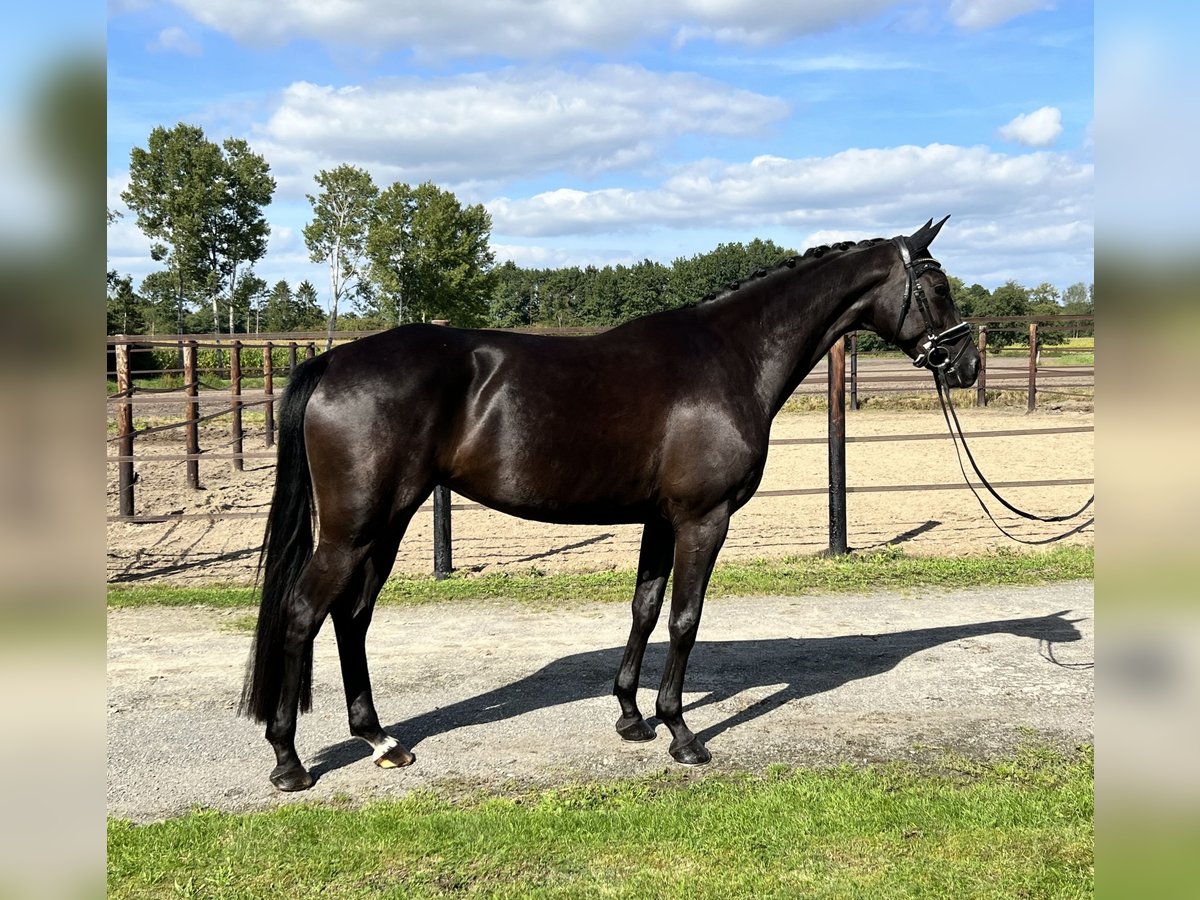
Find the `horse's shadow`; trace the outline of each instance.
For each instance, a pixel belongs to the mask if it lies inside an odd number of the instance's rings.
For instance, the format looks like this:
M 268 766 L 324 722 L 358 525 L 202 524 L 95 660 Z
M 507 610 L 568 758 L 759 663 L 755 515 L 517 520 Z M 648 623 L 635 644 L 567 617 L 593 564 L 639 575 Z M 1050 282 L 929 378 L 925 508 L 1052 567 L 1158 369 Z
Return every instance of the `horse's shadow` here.
M 787 701 L 818 695 L 853 681 L 885 673 L 911 655 L 950 642 L 984 635 L 1005 633 L 1037 640 L 1037 647 L 1081 640 L 1080 633 L 1064 611 L 1043 616 L 1000 620 L 878 634 L 817 638 L 786 638 L 740 641 L 697 642 L 689 664 L 688 691 L 702 691 L 706 695 L 684 708 L 693 709 L 724 701 L 748 689 L 782 685 L 777 691 L 697 733 L 704 740 L 754 720 Z M 412 748 L 425 739 L 464 727 L 508 719 L 528 712 L 610 694 L 624 647 L 612 647 L 567 655 L 514 682 L 394 724 L 387 730 Z M 349 739 L 319 750 L 310 771 L 314 778 L 367 757 L 371 751 L 364 742 Z M 647 647 L 641 686 L 654 688 L 665 663 L 667 644 L 658 642 Z M 1057 664 L 1052 653 L 1043 653 L 1048 664 Z

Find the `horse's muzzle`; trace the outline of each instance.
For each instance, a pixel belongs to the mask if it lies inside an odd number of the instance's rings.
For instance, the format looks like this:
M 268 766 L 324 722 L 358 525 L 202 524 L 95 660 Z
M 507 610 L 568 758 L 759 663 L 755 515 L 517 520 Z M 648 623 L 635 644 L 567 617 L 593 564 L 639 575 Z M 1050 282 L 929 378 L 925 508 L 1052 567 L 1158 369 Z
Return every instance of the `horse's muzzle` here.
M 976 382 L 980 369 L 980 358 L 978 352 L 975 348 L 971 347 L 965 350 L 952 365 L 942 370 L 946 385 L 952 388 L 966 388 L 971 386 Z

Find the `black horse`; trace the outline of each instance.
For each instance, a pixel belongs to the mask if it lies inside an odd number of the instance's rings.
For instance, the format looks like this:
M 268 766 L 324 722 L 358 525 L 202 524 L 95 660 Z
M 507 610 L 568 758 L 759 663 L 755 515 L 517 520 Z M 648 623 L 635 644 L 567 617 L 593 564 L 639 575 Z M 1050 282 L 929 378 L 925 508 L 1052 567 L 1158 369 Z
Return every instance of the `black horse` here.
M 277 479 L 266 530 L 261 609 L 240 710 L 264 723 L 278 761 L 270 780 L 281 791 L 301 790 L 313 784 L 294 747 L 297 711 L 310 709 L 313 639 L 327 615 L 333 616 L 352 734 L 371 744 L 377 766 L 405 766 L 415 757 L 382 729 L 372 699 L 364 644 L 373 606 L 411 517 L 438 484 L 507 514 L 554 523 L 644 524 L 631 632 L 614 688 L 622 711 L 616 729 L 628 741 L 653 739 L 635 698 L 646 643 L 659 615 L 669 574 L 674 570 L 668 653 L 655 711 L 674 736 L 668 752 L 681 764 L 704 764 L 711 754 L 683 721 L 681 696 L 687 660 L 696 638 L 706 587 L 733 513 L 752 497 L 763 474 L 772 419 L 805 376 L 841 336 L 857 328 L 877 332 L 952 386 L 970 386 L 978 373 L 979 357 L 953 304 L 945 275 L 927 249 L 946 219 L 906 237 L 814 248 L 692 307 L 648 315 L 592 337 L 561 338 L 421 325 L 405 326 L 336 348 L 297 368 L 281 404 Z M 314 549 L 313 513 L 320 529 Z

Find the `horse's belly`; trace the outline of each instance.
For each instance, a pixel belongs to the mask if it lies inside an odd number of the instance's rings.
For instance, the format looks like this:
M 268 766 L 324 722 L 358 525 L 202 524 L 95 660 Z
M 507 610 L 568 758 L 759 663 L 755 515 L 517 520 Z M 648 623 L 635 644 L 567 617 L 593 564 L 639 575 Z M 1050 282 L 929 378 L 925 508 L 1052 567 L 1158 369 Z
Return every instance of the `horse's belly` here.
M 560 459 L 533 466 L 514 465 L 497 458 L 493 467 L 460 472 L 446 481 L 453 491 L 487 506 L 517 517 L 560 524 L 616 524 L 643 521 L 655 506 L 655 492 L 648 479 L 628 469 L 576 465 Z

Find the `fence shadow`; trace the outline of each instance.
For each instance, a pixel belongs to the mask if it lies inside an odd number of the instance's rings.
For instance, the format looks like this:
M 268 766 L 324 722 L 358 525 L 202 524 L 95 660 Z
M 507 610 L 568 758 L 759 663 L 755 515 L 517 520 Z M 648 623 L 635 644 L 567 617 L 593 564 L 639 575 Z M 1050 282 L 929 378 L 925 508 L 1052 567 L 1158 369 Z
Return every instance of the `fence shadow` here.
M 123 570 L 108 579 L 109 585 L 151 580 L 196 570 L 201 570 L 216 563 L 236 561 L 247 559 L 257 559 L 261 548 L 255 547 L 216 554 L 206 554 L 189 557 L 186 561 L 176 562 L 150 569 L 133 569 L 141 560 L 136 558 Z
M 785 702 L 827 692 L 850 682 L 882 674 L 915 653 L 958 640 L 992 634 L 1012 634 L 1036 641 L 1029 652 L 1038 653 L 1042 645 L 1079 641 L 1082 636 L 1064 611 L 1043 616 L 989 621 L 873 635 L 697 642 L 689 667 L 687 690 L 705 692 L 705 696 L 685 707 L 690 710 L 725 701 L 748 689 L 784 685 L 778 691 L 698 733 L 704 740 L 755 720 Z M 624 647 L 612 647 L 567 655 L 510 684 L 396 723 L 386 730 L 412 748 L 425 739 L 468 726 L 496 722 L 537 710 L 611 694 L 612 684 Z M 351 739 L 320 749 L 311 768 L 314 778 L 367 757 L 371 751 L 364 742 Z M 655 688 L 665 661 L 666 643 L 649 645 L 643 669 L 642 687 Z M 403 696 L 384 701 L 403 703 Z M 618 710 L 614 700 L 612 709 L 614 721 Z
M 568 551 L 580 549 L 612 539 L 616 535 L 613 533 L 603 533 L 593 537 L 573 543 L 559 546 L 546 551 L 533 554 L 514 560 L 514 564 L 530 562 L 551 557 Z
M 891 538 L 868 545 L 862 548 L 853 548 L 855 549 L 872 550 L 897 545 L 914 539 L 937 528 L 943 524 L 940 520 L 928 520 L 919 525 L 898 534 Z

